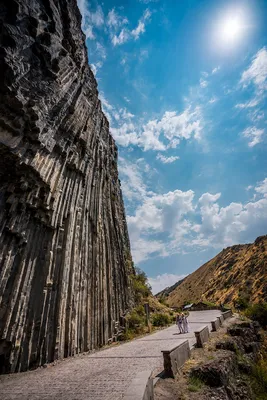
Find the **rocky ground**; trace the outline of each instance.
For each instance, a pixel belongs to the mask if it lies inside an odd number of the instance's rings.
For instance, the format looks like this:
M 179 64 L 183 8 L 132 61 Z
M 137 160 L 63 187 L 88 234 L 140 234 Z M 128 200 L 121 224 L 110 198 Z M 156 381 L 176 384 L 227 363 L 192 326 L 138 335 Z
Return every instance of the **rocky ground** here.
M 250 383 L 249 377 L 251 373 L 251 362 L 255 362 L 257 357 L 257 352 L 260 346 L 260 336 L 258 326 L 249 322 L 244 322 L 238 316 L 230 319 L 220 331 L 212 334 L 210 340 L 204 349 L 194 349 L 190 360 L 186 363 L 181 372 L 175 379 L 160 379 L 157 383 L 155 389 L 155 400 L 205 400 L 209 399 L 214 400 L 239 400 L 244 399 L 249 400 L 255 399 Z

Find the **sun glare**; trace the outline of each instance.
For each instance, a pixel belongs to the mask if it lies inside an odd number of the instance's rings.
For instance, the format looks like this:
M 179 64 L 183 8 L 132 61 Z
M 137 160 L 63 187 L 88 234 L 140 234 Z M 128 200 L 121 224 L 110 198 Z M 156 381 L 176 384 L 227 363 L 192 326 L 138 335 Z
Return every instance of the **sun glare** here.
M 217 18 L 214 19 L 214 31 L 215 35 L 213 37 L 212 42 L 215 42 L 216 48 L 218 48 L 225 51 L 229 50 L 233 50 L 240 44 L 245 41 L 248 33 L 251 29 L 253 16 L 251 10 L 246 7 L 241 7 L 237 8 L 232 8 L 227 10 L 221 11 Z
M 228 19 L 224 21 L 224 22 L 222 25 L 222 30 L 221 34 L 223 39 L 229 41 L 235 40 L 239 37 L 242 32 L 242 21 L 240 20 L 241 19 L 236 17 L 232 17 Z

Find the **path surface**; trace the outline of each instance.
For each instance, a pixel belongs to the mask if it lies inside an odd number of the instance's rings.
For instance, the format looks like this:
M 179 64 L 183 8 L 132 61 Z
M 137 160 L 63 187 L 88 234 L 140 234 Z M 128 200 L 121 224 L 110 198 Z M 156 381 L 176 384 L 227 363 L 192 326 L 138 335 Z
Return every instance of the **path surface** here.
M 188 338 L 191 348 L 195 342 L 194 331 L 201 326 L 207 324 L 221 314 L 219 310 L 191 312 L 189 318 L 190 334 L 177 335 L 178 330 L 175 325 L 139 339 L 100 351 L 91 355 L 84 355 L 74 358 L 67 359 L 53 366 L 23 373 L 0 376 L 0 400 L 108 400 L 122 400 L 125 392 L 131 381 L 137 373 L 143 370 L 154 370 L 156 374 L 163 370 L 163 359 L 161 350 L 170 346 L 174 346 Z

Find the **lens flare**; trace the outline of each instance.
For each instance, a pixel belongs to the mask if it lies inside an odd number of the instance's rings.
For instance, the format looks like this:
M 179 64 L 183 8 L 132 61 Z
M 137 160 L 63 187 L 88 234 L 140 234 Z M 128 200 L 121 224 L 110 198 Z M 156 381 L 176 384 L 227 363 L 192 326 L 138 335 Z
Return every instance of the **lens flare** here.
M 233 41 L 239 39 L 237 38 L 241 35 L 243 28 L 243 22 L 240 18 L 236 17 L 231 17 L 229 18 L 223 22 L 221 32 L 222 39 L 229 41 Z

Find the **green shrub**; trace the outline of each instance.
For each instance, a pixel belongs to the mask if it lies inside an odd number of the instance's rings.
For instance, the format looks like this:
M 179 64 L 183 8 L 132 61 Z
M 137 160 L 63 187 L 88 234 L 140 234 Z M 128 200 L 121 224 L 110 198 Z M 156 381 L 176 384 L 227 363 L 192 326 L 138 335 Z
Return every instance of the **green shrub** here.
M 249 306 L 249 300 L 250 298 L 248 294 L 243 293 L 239 293 L 238 297 L 235 303 L 235 307 L 239 309 L 240 310 L 246 310 Z
M 255 321 L 258 321 L 263 328 L 266 329 L 267 327 L 267 304 L 266 302 L 262 302 L 250 306 L 247 308 L 246 313 L 245 313 L 247 317 Z
M 151 288 L 149 284 L 148 285 L 148 280 L 146 275 L 143 271 L 138 268 L 135 268 L 135 273 L 130 276 L 132 284 L 132 287 L 134 292 L 135 302 L 138 303 L 142 302 L 142 299 L 147 297 L 151 295 Z
M 133 309 L 130 314 L 126 317 L 126 321 L 127 319 L 129 329 L 136 329 L 137 327 L 144 326 L 145 324 L 145 314 L 143 309 L 143 312 L 140 312 L 143 307 L 144 306 L 138 307 Z
M 165 326 L 171 323 L 171 319 L 169 315 L 164 313 L 155 313 L 152 318 L 152 324 L 155 326 Z
M 204 385 L 203 381 L 200 379 L 196 377 L 190 377 L 189 379 L 188 390 L 191 392 L 197 392 L 202 389 L 202 388 Z
M 215 303 L 204 300 L 203 303 L 207 305 L 209 307 L 217 307 L 217 304 Z

